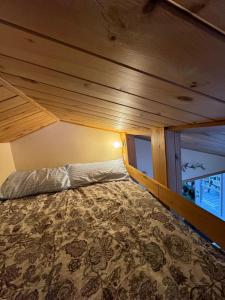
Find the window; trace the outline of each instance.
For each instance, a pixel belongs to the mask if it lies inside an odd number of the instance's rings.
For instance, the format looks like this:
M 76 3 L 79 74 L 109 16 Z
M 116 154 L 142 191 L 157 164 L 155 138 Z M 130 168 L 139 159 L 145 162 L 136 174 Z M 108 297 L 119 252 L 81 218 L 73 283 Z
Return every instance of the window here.
M 151 177 L 153 177 L 152 160 L 152 152 L 151 143 L 150 139 L 145 138 L 141 137 L 135 137 L 134 139 L 135 143 L 136 161 L 136 166 L 138 170 Z
M 182 193 L 184 197 L 193 202 L 197 205 L 225 221 L 225 173 L 221 174 L 213 175 L 199 179 L 187 181 L 183 181 L 183 189 Z
M 129 163 L 143 173 L 150 177 L 153 177 L 153 171 L 152 154 L 152 150 L 151 141 L 150 137 L 140 136 L 127 135 L 127 143 L 128 151 Z

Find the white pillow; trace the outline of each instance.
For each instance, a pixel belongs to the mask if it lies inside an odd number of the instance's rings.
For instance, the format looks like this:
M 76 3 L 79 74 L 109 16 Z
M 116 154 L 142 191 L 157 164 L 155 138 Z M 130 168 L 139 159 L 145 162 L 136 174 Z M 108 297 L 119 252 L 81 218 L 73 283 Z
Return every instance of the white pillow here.
M 58 168 L 44 168 L 40 170 L 28 171 L 18 171 L 11 174 L 1 186 L 1 191 L 3 198 L 8 199 L 19 198 L 31 195 L 34 195 L 42 193 L 57 192 L 65 189 L 70 188 L 70 183 L 67 171 L 65 167 Z
M 121 180 L 128 180 L 129 176 L 125 167 L 122 159 L 117 159 L 119 160 L 115 160 L 100 162 L 93 163 L 73 164 L 67 165 L 67 168 L 71 185 L 71 188 L 75 188 L 93 183 L 100 182 L 105 182 Z

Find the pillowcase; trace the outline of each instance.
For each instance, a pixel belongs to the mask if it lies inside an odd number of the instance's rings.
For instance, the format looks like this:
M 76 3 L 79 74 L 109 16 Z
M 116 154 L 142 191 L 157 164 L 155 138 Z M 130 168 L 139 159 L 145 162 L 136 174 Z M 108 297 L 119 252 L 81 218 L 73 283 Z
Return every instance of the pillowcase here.
M 93 163 L 73 164 L 67 165 L 67 168 L 71 185 L 71 188 L 75 188 L 86 185 L 99 182 L 105 182 L 121 180 L 128 180 L 129 176 L 122 159 L 117 159 L 119 160 L 115 160 L 100 162 Z
M 44 168 L 40 170 L 28 171 L 18 171 L 11 174 L 1 186 L 1 191 L 3 198 L 8 199 L 20 198 L 23 197 L 42 193 L 57 192 L 66 189 L 70 187 L 70 183 L 67 171 L 65 167 L 60 167 L 58 168 Z

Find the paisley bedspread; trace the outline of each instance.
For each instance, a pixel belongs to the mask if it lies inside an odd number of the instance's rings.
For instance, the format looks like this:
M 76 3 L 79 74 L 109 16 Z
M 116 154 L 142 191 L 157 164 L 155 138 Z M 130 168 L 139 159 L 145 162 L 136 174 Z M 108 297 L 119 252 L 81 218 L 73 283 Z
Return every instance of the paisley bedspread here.
M 219 251 L 214 249 L 187 226 L 177 219 L 153 197 L 131 181 L 121 181 L 98 184 L 53 194 L 40 195 L 35 197 L 6 201 L 0 204 L 0 299 L 15 299 L 19 300 L 30 299 L 64 300 L 77 299 L 158 299 L 174 300 L 199 299 L 203 300 L 212 299 L 225 299 L 225 258 Z

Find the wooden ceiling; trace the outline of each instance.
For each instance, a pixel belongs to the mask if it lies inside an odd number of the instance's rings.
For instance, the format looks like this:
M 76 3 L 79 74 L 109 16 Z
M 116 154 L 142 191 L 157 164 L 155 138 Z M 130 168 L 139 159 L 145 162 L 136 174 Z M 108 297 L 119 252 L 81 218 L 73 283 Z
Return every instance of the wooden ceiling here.
M 11 141 L 16 139 L 50 124 L 57 121 L 57 118 L 37 103 L 13 87 L 3 80 L 0 79 L 0 142 L 2 143 Z
M 181 147 L 189 149 L 218 155 L 223 156 L 225 157 L 225 126 L 213 126 L 211 127 L 205 127 L 197 128 L 185 129 L 181 134 Z
M 146 133 L 152 127 L 164 127 L 206 122 L 225 119 L 225 54 L 224 22 L 223 17 L 225 12 L 224 1 L 182 0 L 147 1 L 143 0 L 66 0 L 46 1 L 2 0 L 0 4 L 0 76 L 37 103 L 52 113 L 60 120 L 119 131 Z

